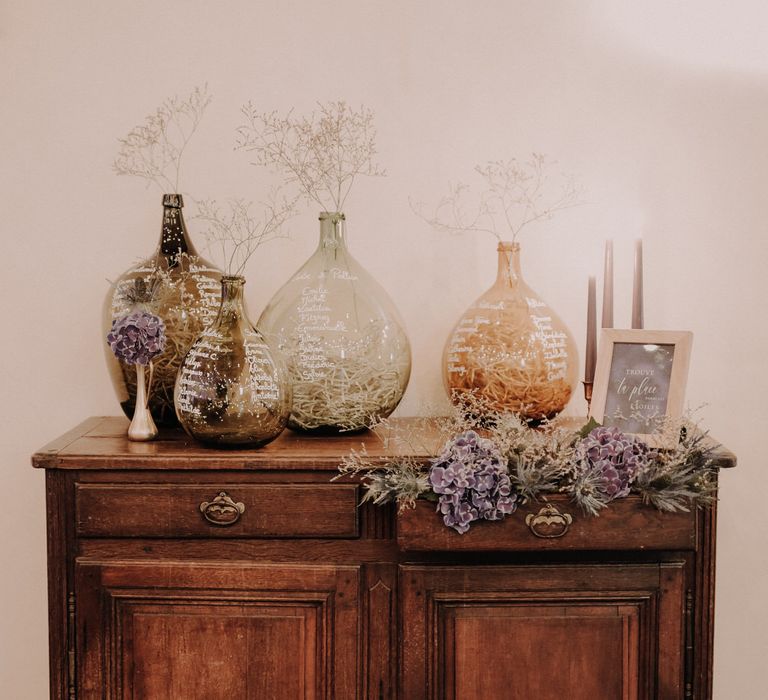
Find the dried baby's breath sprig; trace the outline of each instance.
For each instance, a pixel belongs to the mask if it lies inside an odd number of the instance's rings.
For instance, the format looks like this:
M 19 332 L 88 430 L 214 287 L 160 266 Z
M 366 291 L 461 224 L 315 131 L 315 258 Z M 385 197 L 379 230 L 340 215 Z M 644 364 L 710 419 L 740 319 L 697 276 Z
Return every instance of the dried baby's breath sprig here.
M 241 199 L 228 199 L 225 210 L 213 199 L 196 202 L 197 210 L 195 217 L 207 226 L 203 233 L 208 243 L 208 247 L 212 255 L 220 253 L 225 273 L 230 276 L 238 276 L 242 274 L 248 260 L 258 247 L 273 239 L 286 236 L 283 230 L 285 224 L 296 212 L 295 199 L 289 199 L 275 190 L 261 206 L 261 217 L 253 213 L 254 204 Z
M 558 184 L 551 185 L 548 172 L 556 163 L 542 154 L 532 153 L 528 161 L 514 159 L 489 161 L 473 169 L 480 177 L 484 185 L 472 202 L 466 202 L 470 197 L 470 187 L 462 183 L 449 185 L 449 193 L 440 200 L 431 214 L 424 214 L 425 205 L 411 203 L 413 210 L 437 230 L 450 233 L 477 232 L 489 233 L 499 240 L 505 239 L 514 242 L 525 227 L 537 221 L 551 219 L 556 212 L 579 204 L 583 192 L 572 175 L 561 174 Z
M 292 109 L 284 117 L 275 112 L 261 112 L 250 102 L 241 109 L 247 122 L 237 129 L 238 139 L 236 147 L 255 154 L 254 164 L 272 166 L 285 174 L 287 183 L 296 183 L 304 196 L 330 211 L 341 211 L 357 175 L 382 176 L 386 174 L 374 160 L 377 151 L 375 145 L 376 133 L 373 123 L 373 111 L 362 106 L 356 111 L 343 100 L 318 105 L 318 111 L 308 116 L 294 116 Z
M 155 112 L 147 116 L 144 123 L 136 126 L 124 138 L 119 139 L 120 149 L 112 167 L 118 175 L 133 175 L 154 183 L 165 192 L 178 193 L 182 157 L 206 110 L 212 99 L 205 86 L 196 87 L 186 100 L 174 96 L 166 99 Z

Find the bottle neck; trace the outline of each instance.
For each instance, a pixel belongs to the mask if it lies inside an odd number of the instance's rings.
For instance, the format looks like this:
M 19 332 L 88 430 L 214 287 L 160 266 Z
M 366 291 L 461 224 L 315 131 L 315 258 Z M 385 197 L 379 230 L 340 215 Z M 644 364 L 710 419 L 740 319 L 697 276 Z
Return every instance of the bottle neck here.
M 216 325 L 229 325 L 237 323 L 244 317 L 244 299 L 243 290 L 245 282 L 244 278 L 240 276 L 223 276 L 221 280 L 221 304 L 216 322 Z
M 516 287 L 523 283 L 520 265 L 520 247 L 519 243 L 505 242 L 499 242 L 497 249 L 498 253 L 498 266 L 496 282 L 496 286 L 512 287 Z
M 196 256 L 197 252 L 188 237 L 186 226 L 182 213 L 183 201 L 182 194 L 165 194 L 162 201 L 163 207 L 163 217 L 161 235 L 158 251 L 158 255 L 164 257 L 170 268 L 179 265 L 181 255 Z
M 345 215 L 340 212 L 323 212 L 319 215 L 320 227 L 320 231 L 319 250 L 333 254 L 338 250 L 346 248 L 346 228 Z

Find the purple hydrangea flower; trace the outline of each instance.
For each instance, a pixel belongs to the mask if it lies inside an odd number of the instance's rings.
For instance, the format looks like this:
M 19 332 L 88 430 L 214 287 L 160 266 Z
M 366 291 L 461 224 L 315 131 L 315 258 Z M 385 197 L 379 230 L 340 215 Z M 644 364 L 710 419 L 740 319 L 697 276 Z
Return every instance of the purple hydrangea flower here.
M 440 455 L 433 459 L 429 476 L 433 491 L 439 495 L 437 511 L 442 514 L 445 525 L 462 534 L 469 529 L 471 522 L 479 519 L 500 520 L 515 510 L 517 497 L 513 492 L 504 457 L 492 441 L 481 437 L 475 432 L 470 430 L 460 434 L 448 442 Z
M 163 351 L 166 341 L 165 325 L 162 319 L 152 314 L 142 311 L 137 311 L 113 321 L 111 330 L 107 336 L 107 341 L 116 357 L 124 363 L 146 365 L 155 357 Z
M 597 477 L 597 487 L 607 501 L 627 496 L 638 472 L 647 462 L 651 455 L 651 451 L 645 443 L 622 433 L 617 427 L 599 427 L 592 430 L 579 444 L 580 468 L 583 472 L 588 472 Z

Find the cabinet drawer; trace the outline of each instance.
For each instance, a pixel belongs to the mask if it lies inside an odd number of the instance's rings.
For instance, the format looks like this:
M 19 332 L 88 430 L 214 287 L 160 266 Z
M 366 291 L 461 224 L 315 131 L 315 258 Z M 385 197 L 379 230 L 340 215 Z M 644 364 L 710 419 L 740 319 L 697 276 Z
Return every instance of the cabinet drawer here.
M 477 521 L 472 524 L 468 532 L 460 534 L 443 524 L 442 516 L 435 512 L 435 503 L 420 500 L 415 508 L 398 514 L 397 538 L 400 549 L 407 551 L 502 551 L 591 550 L 595 551 L 644 550 L 695 550 L 697 542 L 696 533 L 696 512 L 664 513 L 644 504 L 639 497 L 630 497 L 612 502 L 597 518 L 584 515 L 576 505 L 562 497 L 551 497 L 550 504 L 552 509 L 548 510 L 546 503 L 527 503 L 500 522 Z
M 128 485 L 80 483 L 76 485 L 76 532 L 81 537 L 215 537 L 354 538 L 358 536 L 358 498 L 356 485 L 316 484 L 220 484 L 192 485 L 186 484 Z

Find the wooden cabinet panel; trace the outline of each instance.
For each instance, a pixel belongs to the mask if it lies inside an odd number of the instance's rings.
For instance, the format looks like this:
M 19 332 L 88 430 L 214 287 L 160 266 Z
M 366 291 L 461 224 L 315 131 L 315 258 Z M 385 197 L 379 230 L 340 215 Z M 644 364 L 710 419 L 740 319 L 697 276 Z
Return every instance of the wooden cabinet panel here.
M 435 513 L 435 503 L 419 501 L 415 509 L 404 511 L 398 519 L 398 545 L 405 551 L 553 551 L 594 550 L 611 551 L 644 550 L 696 550 L 696 512 L 664 513 L 644 505 L 639 497 L 634 496 L 615 501 L 597 517 L 587 517 L 565 497 L 556 495 L 548 498 L 560 514 L 566 515 L 572 520 L 564 526 L 560 522 L 548 530 L 546 522 L 554 519 L 541 510 L 545 504 L 531 502 L 520 508 L 513 516 L 498 522 L 486 522 L 462 534 L 444 526 L 441 516 Z
M 96 563 L 78 561 L 76 567 L 76 625 L 79 698 L 186 700 L 194 698 L 222 698 L 286 700 L 357 697 L 358 656 L 357 650 L 360 572 L 357 566 L 301 566 L 234 563 L 191 564 L 164 562 L 128 563 Z
M 356 485 L 246 484 L 189 485 L 185 484 L 132 485 L 90 484 L 78 483 L 75 489 L 77 534 L 86 537 L 339 537 L 353 538 L 358 536 L 357 510 L 358 494 Z M 201 506 L 206 503 L 208 516 L 214 520 L 224 507 L 216 505 L 215 500 L 222 493 L 243 508 L 241 512 L 231 505 L 216 524 L 204 517 Z
M 455 700 L 471 697 L 508 697 L 544 700 L 649 700 L 653 698 L 676 700 L 683 697 L 684 569 L 683 563 L 615 566 L 601 565 L 579 566 L 401 567 L 402 623 L 403 634 L 401 686 L 403 697 Z
M 317 608 L 273 605 L 262 607 L 211 603 L 191 605 L 171 605 L 161 603 L 121 605 L 119 612 L 122 634 L 120 658 L 123 697 L 155 698 L 260 698 L 267 697 L 290 698 L 321 697 L 317 682 L 319 661 L 316 646 L 319 631 Z
M 445 610 L 444 663 L 446 670 L 444 696 L 449 698 L 502 697 L 512 691 L 516 697 L 587 699 L 637 698 L 638 619 L 642 612 L 642 605 L 579 605 L 572 601 L 567 605 L 505 607 L 493 606 L 453 607 Z

